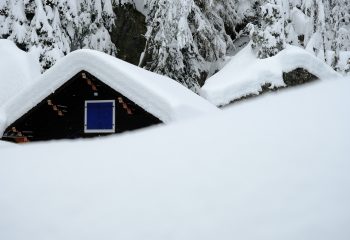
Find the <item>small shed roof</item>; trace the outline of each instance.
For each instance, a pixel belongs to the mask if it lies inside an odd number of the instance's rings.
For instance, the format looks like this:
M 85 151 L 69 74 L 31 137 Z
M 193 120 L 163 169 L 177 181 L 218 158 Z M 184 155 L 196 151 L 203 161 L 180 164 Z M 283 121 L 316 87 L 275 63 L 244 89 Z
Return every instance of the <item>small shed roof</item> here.
M 269 84 L 273 87 L 284 87 L 286 85 L 283 79 L 283 73 L 287 73 L 297 69 L 301 68 L 306 70 L 320 79 L 333 79 L 342 76 L 335 71 L 323 61 L 319 59 L 307 51 L 299 47 L 288 45 L 287 48 L 277 54 L 276 56 L 264 59 L 258 59 L 253 51 L 250 44 L 249 44 L 234 56 L 222 70 L 207 80 L 201 90 L 201 95 L 209 101 L 218 106 L 223 106 L 228 104 L 233 101 L 249 95 L 258 95 L 262 90 L 262 86 Z
M 3 132 L 5 127 L 19 118 L 35 106 L 78 73 L 81 71 L 86 71 L 119 92 L 162 121 L 167 123 L 196 116 L 207 113 L 219 111 L 216 107 L 204 99 L 189 90 L 177 82 L 167 77 L 156 74 L 133 65 L 103 53 L 92 50 L 79 50 L 71 53 L 57 62 L 53 67 L 48 70 L 36 81 L 28 88 L 19 93 L 16 98 L 9 100 L 0 110 L 0 132 Z

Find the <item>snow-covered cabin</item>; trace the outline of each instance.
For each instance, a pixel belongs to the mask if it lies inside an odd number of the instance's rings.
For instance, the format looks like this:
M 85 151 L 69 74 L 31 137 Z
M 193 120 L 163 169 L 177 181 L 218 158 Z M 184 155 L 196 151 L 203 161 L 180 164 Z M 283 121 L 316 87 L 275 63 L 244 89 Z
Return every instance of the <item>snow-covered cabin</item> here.
M 0 110 L 0 132 L 2 139 L 16 142 L 39 141 L 55 139 L 63 139 L 84 138 L 122 132 L 141 128 L 161 123 L 167 123 L 196 116 L 200 114 L 218 112 L 216 107 L 173 80 L 169 78 L 150 72 L 100 52 L 89 50 L 80 50 L 72 53 L 63 58 L 47 71 L 32 85 L 21 92 L 18 96 L 7 103 Z

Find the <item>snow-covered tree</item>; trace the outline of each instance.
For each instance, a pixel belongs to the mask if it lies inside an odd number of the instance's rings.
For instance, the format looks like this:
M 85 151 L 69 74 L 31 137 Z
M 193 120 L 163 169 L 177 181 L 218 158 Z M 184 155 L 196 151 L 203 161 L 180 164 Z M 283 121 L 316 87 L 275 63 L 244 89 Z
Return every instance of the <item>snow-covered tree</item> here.
M 109 32 L 115 19 L 112 7 L 112 0 L 13 0 L 0 0 L 0 38 L 6 38 L 14 41 L 18 46 L 24 50 L 29 50 L 33 48 L 37 50 L 43 71 L 53 65 L 57 60 L 71 51 L 80 48 L 89 48 L 102 51 L 115 56 L 116 48 L 111 41 Z
M 55 62 L 57 60 L 63 55 L 56 42 L 56 38 L 54 30 L 49 20 L 53 21 L 54 16 L 53 15 L 52 8 L 49 6 L 44 6 L 41 1 L 36 1 L 36 5 L 33 19 L 32 19 L 30 27 L 32 31 L 31 34 L 31 42 L 30 40 L 31 45 L 39 50 L 40 54 L 40 61 L 43 69 L 47 69 L 51 67 Z
M 251 25 L 251 33 L 252 47 L 256 53 L 259 58 L 263 58 L 272 57 L 285 48 L 285 29 L 284 31 L 285 22 L 282 7 L 282 0 L 267 0 L 261 7 L 261 13 L 258 25 Z
M 86 48 L 98 50 L 112 55 L 116 55 L 116 47 L 112 42 L 109 34 L 112 28 L 113 23 L 114 19 L 114 15 L 111 0 L 80 0 L 78 10 L 78 14 L 76 26 L 74 39 L 73 43 L 77 45 L 73 48 Z
M 235 26 L 241 21 L 234 9 L 235 0 L 220 0 L 216 1 L 208 0 L 188 0 L 178 1 L 156 0 L 147 0 L 146 5 L 149 11 L 147 18 L 148 27 L 147 40 L 144 57 L 141 62 L 141 66 L 152 71 L 172 77 L 187 86 L 192 90 L 197 91 L 199 87 L 211 72 L 213 65 L 223 60 L 229 49 L 233 47 L 230 33 L 235 33 Z
M 24 50 L 26 50 L 26 46 L 27 38 L 29 27 L 29 23 L 26 17 L 24 9 L 24 5 L 22 0 L 5 0 L 0 2 L 0 38 L 7 38 L 15 42 L 18 46 Z
M 296 5 L 302 12 L 306 19 L 304 28 L 303 39 L 306 50 L 311 52 L 329 64 L 336 70 L 340 72 L 345 72 L 349 67 L 349 54 L 346 53 L 350 51 L 350 5 L 349 0 L 302 0 L 300 4 Z
M 261 10 L 256 24 L 251 26 L 251 39 L 258 56 L 262 58 L 272 56 L 283 49 L 286 44 L 296 45 L 304 48 L 332 66 L 336 71 L 343 72 L 350 68 L 349 64 L 350 46 L 350 30 L 349 18 L 350 13 L 349 0 L 261 0 L 260 5 Z
M 328 0 L 330 14 L 327 19 L 327 31 L 328 41 L 331 50 L 334 54 L 334 56 L 331 60 L 331 66 L 338 71 L 343 72 L 348 72 L 350 68 L 350 61 L 349 57 L 342 59 L 342 52 L 346 51 L 350 52 L 350 5 L 349 1 L 345 0 Z
M 306 32 L 304 41 L 307 42 L 306 46 L 306 50 L 312 52 L 322 60 L 327 61 L 326 56 L 326 44 L 325 40 L 326 34 L 326 20 L 325 16 L 326 12 L 325 5 L 325 0 L 305 0 L 302 5 L 301 8 L 305 15 L 310 19 L 311 27 L 309 32 Z
M 58 0 L 58 3 L 57 8 L 58 14 L 60 22 L 62 34 L 63 34 L 65 38 L 69 39 L 70 51 L 74 50 L 74 38 L 76 30 L 78 10 L 78 5 L 79 1 L 63 0 Z
M 193 43 L 193 38 L 187 20 L 195 3 L 191 0 L 181 1 L 153 0 L 149 0 L 147 3 L 149 7 L 149 12 L 148 19 L 149 29 L 146 35 L 147 41 L 145 52 L 145 56 L 141 65 L 150 70 L 176 79 L 194 90 L 199 86 L 196 80 L 192 81 L 192 79 L 198 79 L 200 76 L 200 70 L 203 64 L 203 60 L 198 53 L 198 50 Z M 191 63 L 186 65 L 186 62 Z
M 236 1 L 230 0 L 219 0 L 215 1 L 208 0 L 204 1 L 195 1 L 196 5 L 194 6 L 196 10 L 192 13 L 193 18 L 189 18 L 189 22 L 194 36 L 194 40 L 200 51 L 201 55 L 205 60 L 205 61 L 210 63 L 218 61 L 224 57 L 228 53 L 226 52 L 233 48 L 233 44 L 232 40 L 237 36 L 236 28 L 237 24 L 241 23 L 241 20 L 238 15 L 235 8 Z

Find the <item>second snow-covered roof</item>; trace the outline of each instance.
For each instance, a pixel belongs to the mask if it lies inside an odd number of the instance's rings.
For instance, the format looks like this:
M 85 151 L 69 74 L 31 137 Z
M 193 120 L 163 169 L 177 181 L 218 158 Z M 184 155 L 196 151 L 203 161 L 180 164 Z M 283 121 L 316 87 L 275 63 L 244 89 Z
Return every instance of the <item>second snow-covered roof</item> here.
M 79 50 L 71 53 L 57 62 L 54 66 L 43 74 L 38 81 L 23 91 L 16 97 L 3 106 L 0 110 L 0 130 L 3 130 L 7 125 L 12 123 L 35 106 L 78 73 L 83 70 L 88 72 L 125 96 L 161 120 L 166 123 L 188 118 L 207 113 L 219 111 L 215 106 L 170 78 L 153 73 L 103 53 L 91 50 Z
M 250 43 L 230 60 L 224 68 L 216 74 L 207 80 L 201 90 L 201 95 L 209 101 L 218 106 L 224 106 L 233 101 L 252 94 L 257 95 L 262 91 L 262 86 L 269 83 L 273 87 L 281 87 L 286 86 L 283 80 L 283 73 L 292 71 L 298 68 L 305 69 L 320 79 L 328 79 L 337 78 L 341 76 L 325 63 L 310 53 L 298 47 L 288 45 L 286 49 L 277 54 L 276 56 L 264 59 L 258 59 L 252 50 Z

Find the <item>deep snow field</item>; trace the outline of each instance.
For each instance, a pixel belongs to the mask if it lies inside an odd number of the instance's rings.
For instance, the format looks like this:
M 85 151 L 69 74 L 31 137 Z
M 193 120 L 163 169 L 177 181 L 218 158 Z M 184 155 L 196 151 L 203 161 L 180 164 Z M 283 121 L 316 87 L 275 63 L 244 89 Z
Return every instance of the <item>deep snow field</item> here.
M 315 239 L 350 240 L 350 173 L 350 78 L 319 81 L 299 87 L 267 94 L 258 98 L 235 104 L 214 115 L 198 118 L 101 139 L 40 143 L 21 146 L 4 143 L 0 143 L 0 239 L 12 240 L 81 239 L 213 239 L 306 240 Z

